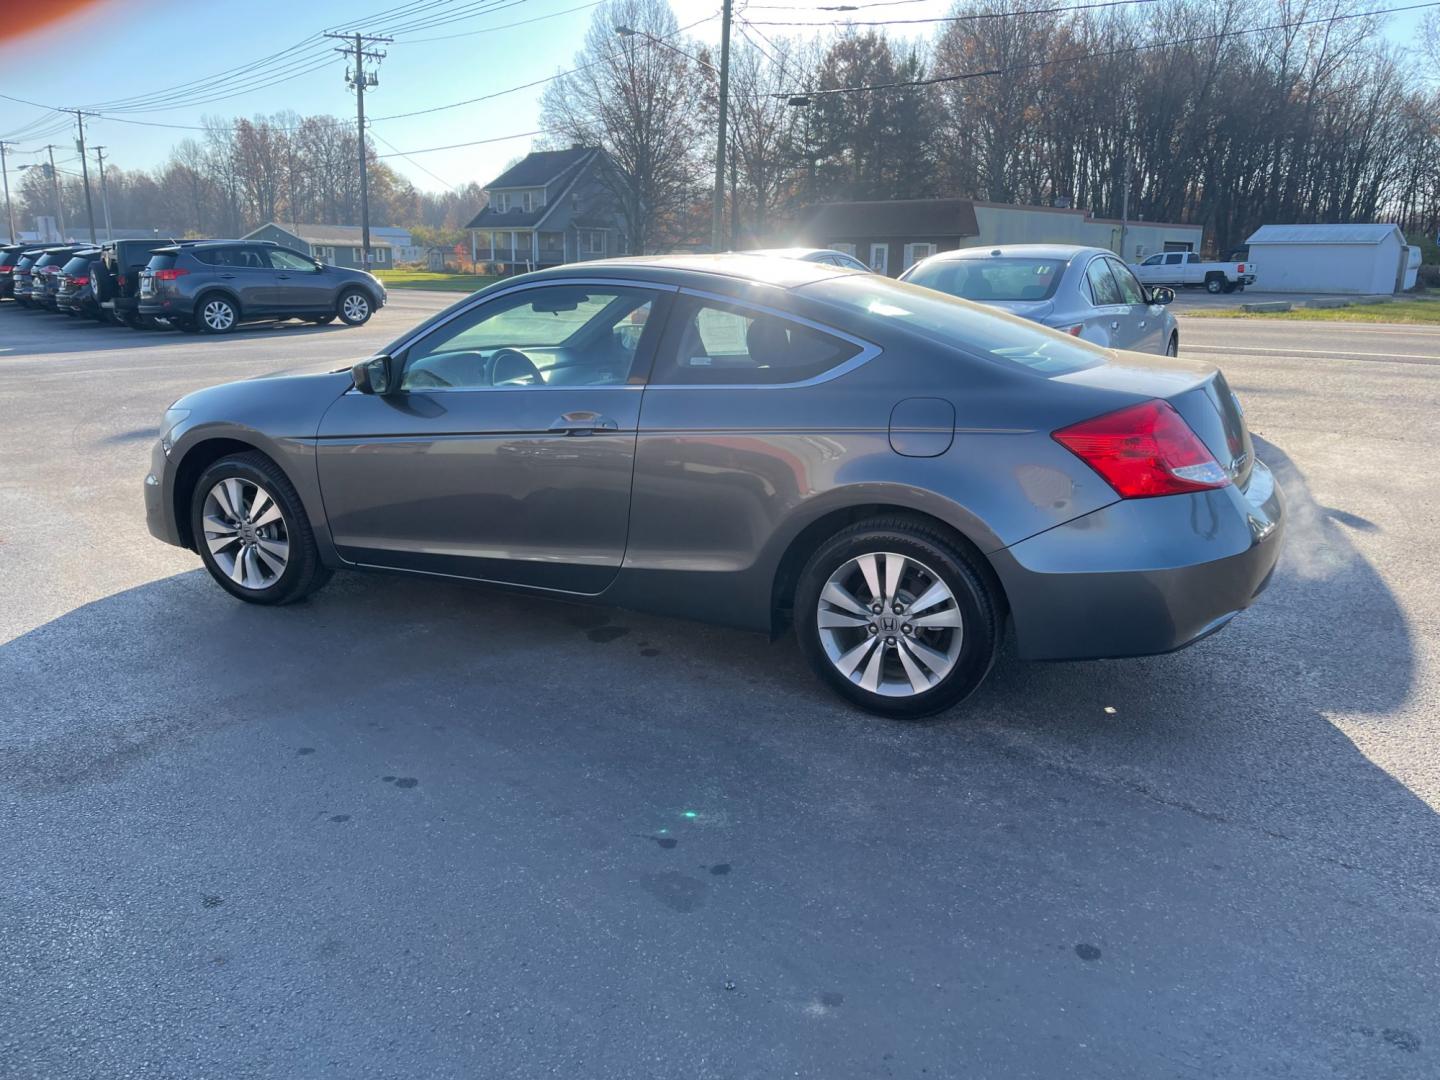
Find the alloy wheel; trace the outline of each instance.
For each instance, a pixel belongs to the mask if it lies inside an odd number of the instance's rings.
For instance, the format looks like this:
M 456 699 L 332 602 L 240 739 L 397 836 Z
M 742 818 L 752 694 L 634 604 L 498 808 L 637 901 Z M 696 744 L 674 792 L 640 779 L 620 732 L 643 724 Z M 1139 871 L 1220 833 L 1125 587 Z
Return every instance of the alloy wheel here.
M 353 292 L 345 298 L 342 306 L 343 314 L 347 321 L 358 322 L 363 321 L 369 316 L 369 305 L 364 297 Z
M 228 477 L 215 484 L 206 496 L 203 508 L 204 542 L 219 569 L 241 588 L 260 590 L 274 585 L 284 573 L 289 561 L 289 533 L 280 505 L 271 494 L 254 482 L 240 477 Z
M 222 332 L 230 329 L 235 321 L 235 310 L 227 301 L 214 299 L 206 302 L 202 309 L 202 320 L 207 328 L 213 331 Z
M 952 590 L 939 575 L 919 560 L 891 552 L 876 552 L 859 555 L 836 568 L 821 591 L 817 607 L 817 626 L 822 648 L 837 672 L 860 688 L 886 697 L 910 697 L 938 686 L 954 669 L 963 642 L 964 618 Z

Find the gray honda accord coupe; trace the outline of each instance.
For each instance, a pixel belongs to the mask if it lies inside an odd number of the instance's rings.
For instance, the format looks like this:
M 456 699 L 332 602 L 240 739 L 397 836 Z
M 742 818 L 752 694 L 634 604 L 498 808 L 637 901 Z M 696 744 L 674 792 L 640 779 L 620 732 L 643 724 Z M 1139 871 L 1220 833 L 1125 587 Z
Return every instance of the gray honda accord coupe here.
M 1218 369 L 1198 363 L 1110 350 L 989 308 L 884 277 L 795 260 L 734 255 L 628 259 L 567 266 L 506 280 L 459 302 L 349 369 L 239 381 L 189 394 L 167 410 L 144 489 L 150 530 L 163 541 L 195 550 L 222 589 L 253 604 L 286 604 L 317 590 L 336 569 L 380 570 L 474 581 L 776 633 L 789 624 L 818 675 L 849 701 L 887 716 L 922 717 L 956 704 L 984 680 L 1007 631 L 1020 658 L 1067 660 L 1156 654 L 1189 645 L 1221 627 L 1264 589 L 1279 554 L 1283 508 L 1270 472 L 1255 456 L 1240 406 Z

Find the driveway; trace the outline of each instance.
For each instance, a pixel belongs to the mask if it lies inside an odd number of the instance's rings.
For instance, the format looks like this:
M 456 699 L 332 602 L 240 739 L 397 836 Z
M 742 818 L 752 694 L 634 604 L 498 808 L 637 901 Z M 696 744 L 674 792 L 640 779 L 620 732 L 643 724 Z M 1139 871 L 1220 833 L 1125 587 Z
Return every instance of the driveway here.
M 1433 566 L 1440 504 L 1440 339 L 1423 331 L 1182 319 L 1185 353 L 1222 361 L 1290 501 L 1288 548 L 1268 594 L 1222 633 L 1174 656 L 1095 664 L 1026 664 L 1007 657 L 968 705 L 931 724 L 888 723 L 847 709 L 816 684 L 790 641 L 459 586 L 349 573 L 296 608 L 262 610 L 235 602 L 206 579 L 195 556 L 154 542 L 144 529 L 140 483 L 162 409 L 189 389 L 324 358 L 347 363 L 454 298 L 399 292 L 366 328 L 261 328 L 218 339 L 100 327 L 8 307 L 0 320 L 0 1076 L 67 1078 L 882 1077 L 1432 1077 L 1440 1073 L 1440 577 Z

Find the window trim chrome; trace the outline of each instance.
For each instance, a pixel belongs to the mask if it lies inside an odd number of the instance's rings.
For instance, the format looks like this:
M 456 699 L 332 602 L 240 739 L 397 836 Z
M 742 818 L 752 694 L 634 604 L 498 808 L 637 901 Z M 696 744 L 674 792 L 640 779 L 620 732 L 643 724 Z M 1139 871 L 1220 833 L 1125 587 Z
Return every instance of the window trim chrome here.
M 741 307 L 803 325 L 834 338 L 846 341 L 859 347 L 861 351 L 846 361 L 807 379 L 784 383 L 647 383 L 642 388 L 648 391 L 659 390 L 782 390 L 809 387 L 827 382 L 856 370 L 883 352 L 883 348 L 872 342 L 836 328 L 785 310 L 726 295 L 689 287 L 679 287 L 677 291 L 679 295 L 720 302 L 733 307 Z M 656 357 L 655 369 L 662 363 L 662 358 Z

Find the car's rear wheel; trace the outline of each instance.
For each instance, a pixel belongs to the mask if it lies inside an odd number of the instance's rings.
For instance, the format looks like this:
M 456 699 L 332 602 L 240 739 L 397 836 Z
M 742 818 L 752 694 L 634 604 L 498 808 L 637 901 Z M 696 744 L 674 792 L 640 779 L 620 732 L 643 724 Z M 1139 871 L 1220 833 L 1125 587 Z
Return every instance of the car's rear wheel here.
M 224 457 L 207 468 L 196 483 L 191 500 L 191 530 L 204 564 L 216 581 L 231 594 L 250 603 L 273 605 L 295 602 L 324 585 L 331 573 L 321 563 L 310 523 L 296 491 L 282 471 L 264 455 L 254 452 Z
M 1205 284 L 1206 290 L 1211 294 L 1219 294 L 1223 290 L 1224 284 L 1223 278 L 1217 274 L 1206 279 Z
M 353 288 L 341 293 L 337 305 L 337 312 L 342 321 L 351 326 L 363 325 L 372 315 L 372 305 L 370 299 L 362 290 Z
M 860 522 L 840 532 L 813 555 L 801 575 L 795 598 L 795 622 L 801 648 L 820 677 L 842 696 L 865 709 L 886 716 L 909 719 L 932 715 L 958 704 L 981 684 L 994 662 L 999 636 L 999 604 L 988 581 L 950 537 L 923 521 L 897 517 Z
M 197 306 L 198 323 L 203 332 L 211 334 L 224 334 L 234 329 L 240 315 L 234 303 L 226 297 L 212 294 L 201 298 Z

